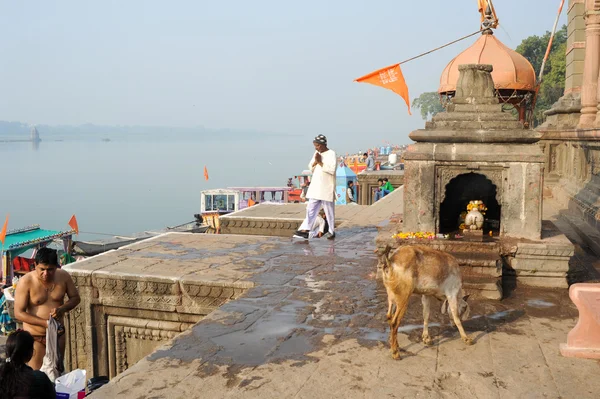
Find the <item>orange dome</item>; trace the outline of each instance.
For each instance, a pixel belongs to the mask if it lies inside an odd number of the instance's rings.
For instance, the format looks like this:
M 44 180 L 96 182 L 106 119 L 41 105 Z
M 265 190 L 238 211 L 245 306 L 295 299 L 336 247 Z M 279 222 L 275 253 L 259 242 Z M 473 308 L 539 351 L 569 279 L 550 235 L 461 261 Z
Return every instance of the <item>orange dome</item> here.
M 491 33 L 484 32 L 480 38 L 470 47 L 461 53 L 448 64 L 441 75 L 440 82 L 439 93 L 455 92 L 459 74 L 458 66 L 462 64 L 489 64 L 493 65 L 492 76 L 496 89 L 503 89 L 532 91 L 535 89 L 536 81 L 535 72 L 531 64 L 523 56 L 506 46 L 501 42 Z

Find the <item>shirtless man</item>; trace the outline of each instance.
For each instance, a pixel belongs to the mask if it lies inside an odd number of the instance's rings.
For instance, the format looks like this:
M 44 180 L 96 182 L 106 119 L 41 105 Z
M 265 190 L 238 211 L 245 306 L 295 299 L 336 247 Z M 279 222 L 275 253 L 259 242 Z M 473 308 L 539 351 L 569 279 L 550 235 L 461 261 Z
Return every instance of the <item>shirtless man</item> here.
M 49 248 L 40 248 L 35 257 L 35 270 L 27 274 L 18 282 L 15 294 L 15 317 L 23 323 L 23 328 L 34 336 L 34 354 L 28 365 L 35 370 L 40 370 L 46 351 L 46 332 L 50 315 L 60 323 L 58 340 L 61 358 L 64 358 L 65 344 L 65 339 L 63 318 L 64 314 L 77 306 L 80 302 L 79 294 L 70 275 L 65 271 L 58 268 L 57 252 Z M 64 302 L 65 293 L 68 297 L 68 301 Z

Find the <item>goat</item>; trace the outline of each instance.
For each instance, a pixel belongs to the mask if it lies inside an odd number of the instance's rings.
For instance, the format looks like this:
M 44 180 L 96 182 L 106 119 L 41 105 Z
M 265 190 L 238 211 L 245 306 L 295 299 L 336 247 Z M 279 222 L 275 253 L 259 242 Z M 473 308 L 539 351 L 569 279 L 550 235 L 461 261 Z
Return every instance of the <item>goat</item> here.
M 388 310 L 386 315 L 390 329 L 390 347 L 393 359 L 400 359 L 397 337 L 397 331 L 408 305 L 409 298 L 413 293 L 422 295 L 423 313 L 424 321 L 422 339 L 424 344 L 431 345 L 432 340 L 428 333 L 428 324 L 431 296 L 443 301 L 442 313 L 446 312 L 449 308 L 452 318 L 459 331 L 463 341 L 468 345 L 473 344 L 472 339 L 467 336 L 460 321 L 469 318 L 470 308 L 466 301 L 469 296 L 462 296 L 462 283 L 457 260 L 450 254 L 422 245 L 401 246 L 392 252 L 389 244 L 379 256 L 379 263 L 382 268 L 383 281 L 388 297 Z M 395 312 L 391 312 L 395 304 Z

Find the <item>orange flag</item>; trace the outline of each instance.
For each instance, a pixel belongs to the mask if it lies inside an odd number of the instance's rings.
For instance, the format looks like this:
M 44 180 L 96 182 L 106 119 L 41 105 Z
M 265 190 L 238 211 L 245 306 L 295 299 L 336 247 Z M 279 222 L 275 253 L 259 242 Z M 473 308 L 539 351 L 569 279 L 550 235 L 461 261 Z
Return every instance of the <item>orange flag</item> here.
M 256 202 L 250 198 L 249 200 L 248 198 L 248 207 L 250 207 L 256 204 Z
M 1 231 L 0 232 L 0 240 L 2 243 L 2 245 L 4 245 L 6 236 L 8 223 L 9 215 L 7 215 L 6 218 L 5 222 Z
M 80 233 L 79 232 L 78 224 L 75 215 L 74 216 L 73 214 L 68 223 L 70 227 L 74 230 L 75 230 L 76 234 Z
M 402 97 L 405 101 L 408 107 L 409 115 L 412 115 L 410 111 L 410 102 L 408 89 L 399 64 L 396 64 L 391 66 L 380 69 L 362 77 L 355 79 L 356 82 L 361 82 L 373 84 L 393 91 Z
M 208 171 L 207 170 L 206 165 L 204 168 L 204 176 L 206 181 L 210 180 L 209 179 Z

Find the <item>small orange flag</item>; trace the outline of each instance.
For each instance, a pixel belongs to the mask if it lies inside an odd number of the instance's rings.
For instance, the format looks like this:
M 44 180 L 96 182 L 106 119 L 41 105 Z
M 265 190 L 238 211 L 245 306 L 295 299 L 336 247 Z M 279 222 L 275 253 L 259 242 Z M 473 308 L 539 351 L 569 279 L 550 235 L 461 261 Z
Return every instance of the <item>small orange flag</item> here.
M 381 69 L 359 78 L 355 79 L 356 82 L 361 82 L 368 83 L 391 90 L 401 96 L 405 101 L 408 107 L 409 115 L 412 115 L 410 111 L 410 102 L 408 89 L 399 64 L 395 64 Z
M 208 171 L 207 170 L 206 165 L 204 168 L 204 176 L 206 181 L 210 180 L 209 179 Z
M 250 198 L 249 200 L 248 198 L 248 207 L 250 207 L 256 204 L 256 202 Z
M 79 232 L 78 224 L 75 215 L 74 216 L 73 214 L 68 223 L 70 227 L 74 230 L 75 230 L 76 234 L 80 233 Z
M 9 215 L 7 215 L 6 218 L 5 222 L 1 231 L 0 232 L 0 240 L 2 243 L 2 245 L 4 245 L 7 231 Z

